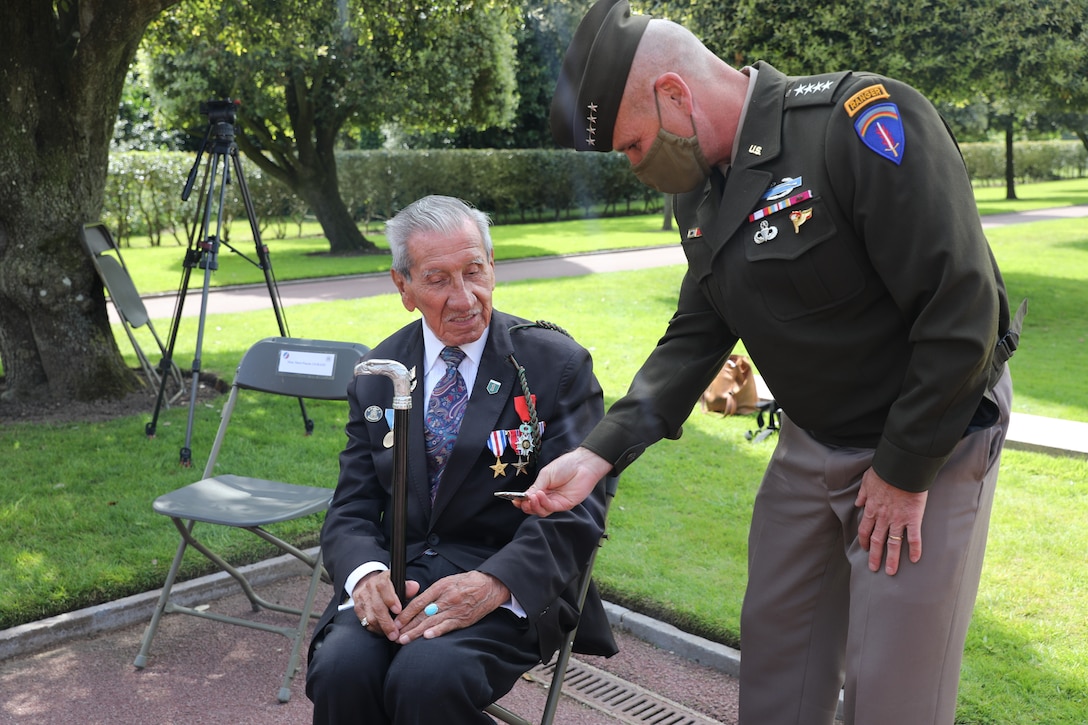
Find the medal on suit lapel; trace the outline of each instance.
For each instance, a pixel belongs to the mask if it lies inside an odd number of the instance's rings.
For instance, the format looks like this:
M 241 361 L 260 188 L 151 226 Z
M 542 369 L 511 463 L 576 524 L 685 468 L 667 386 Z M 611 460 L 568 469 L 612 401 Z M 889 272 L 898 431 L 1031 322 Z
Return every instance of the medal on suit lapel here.
M 390 429 L 384 437 L 383 440 L 383 446 L 386 448 L 391 448 L 394 443 L 394 433 L 393 429 L 394 421 L 394 409 L 385 409 L 385 417 Z
M 515 408 L 522 423 L 519 428 L 507 431 L 511 447 L 518 453 L 518 460 L 515 466 L 517 472 L 515 476 L 523 473 L 527 474 L 527 467 L 536 449 L 533 439 L 533 428 L 530 421 L 531 417 L 528 404 L 524 396 L 516 396 L 514 400 Z M 538 436 L 542 436 L 545 425 L 543 421 L 538 421 Z M 531 394 L 530 398 L 535 410 L 536 396 Z
M 506 432 L 501 430 L 491 431 L 488 441 L 488 446 L 491 451 L 496 457 L 496 463 L 490 467 L 494 472 L 493 478 L 506 475 L 505 469 L 508 464 L 504 463 L 501 459 L 506 447 Z

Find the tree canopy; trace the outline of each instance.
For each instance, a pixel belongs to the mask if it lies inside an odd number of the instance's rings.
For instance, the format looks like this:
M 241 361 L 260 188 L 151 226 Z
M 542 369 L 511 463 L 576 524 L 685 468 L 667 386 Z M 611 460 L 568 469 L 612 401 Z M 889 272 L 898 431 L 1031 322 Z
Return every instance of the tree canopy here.
M 339 195 L 334 152 L 348 130 L 376 131 L 384 127 L 414 132 L 483 128 L 508 123 L 516 106 L 513 19 L 502 3 L 465 1 L 436 4 L 374 0 L 239 0 L 225 3 L 208 0 L 188 0 L 164 16 L 148 36 L 159 106 L 179 124 L 194 121 L 200 101 L 218 97 L 240 100 L 238 147 L 265 172 L 286 184 L 313 209 L 334 251 L 373 249 L 360 233 Z
M 1028 3 L 1017 0 L 979 0 L 967 4 L 956 0 L 858 0 L 848 3 L 826 0 L 740 0 L 711 5 L 694 0 L 662 0 L 647 3 L 648 8 L 688 26 L 720 57 L 738 66 L 766 59 L 783 72 L 799 75 L 850 69 L 880 73 L 910 83 L 934 101 L 955 125 L 963 108 L 985 106 L 989 124 L 1004 132 L 1010 152 L 1015 124 L 1027 128 L 1029 120 L 1043 113 L 1049 126 L 1062 125 L 1088 143 L 1088 0 L 1050 0 Z M 1012 153 L 1007 153 L 1007 182 L 1012 195 Z

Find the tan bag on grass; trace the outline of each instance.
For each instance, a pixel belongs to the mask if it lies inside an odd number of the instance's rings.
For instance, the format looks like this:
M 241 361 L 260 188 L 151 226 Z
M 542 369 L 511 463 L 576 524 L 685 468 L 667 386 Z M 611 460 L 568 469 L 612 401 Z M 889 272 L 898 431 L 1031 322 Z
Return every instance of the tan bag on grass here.
M 729 357 L 715 378 L 701 396 L 700 403 L 704 413 L 719 413 L 726 416 L 749 414 L 757 411 L 759 400 L 754 378 L 748 358 L 734 354 Z

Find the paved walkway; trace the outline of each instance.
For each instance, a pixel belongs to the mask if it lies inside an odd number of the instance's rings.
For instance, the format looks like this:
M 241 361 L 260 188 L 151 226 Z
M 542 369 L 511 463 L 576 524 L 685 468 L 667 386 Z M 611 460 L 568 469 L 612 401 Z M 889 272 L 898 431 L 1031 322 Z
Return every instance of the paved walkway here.
M 545 257 L 497 262 L 496 275 L 498 283 L 523 280 L 587 275 L 595 273 L 644 269 L 686 263 L 680 245 L 665 246 L 607 252 L 586 253 L 561 257 Z M 283 307 L 319 302 L 362 298 L 380 294 L 393 294 L 395 290 L 388 272 L 383 272 L 312 280 L 278 281 L 277 286 Z M 266 285 L 261 284 L 213 288 L 208 293 L 207 314 L 227 312 L 233 313 L 265 309 L 271 310 L 270 294 Z M 171 319 L 175 313 L 176 293 L 144 297 L 144 302 L 151 319 Z M 198 316 L 201 308 L 202 288 L 190 286 L 182 309 L 185 317 Z M 109 306 L 111 321 L 118 322 L 114 308 Z
M 295 678 L 290 702 L 280 706 L 275 698 L 287 654 L 286 638 L 176 615 L 164 617 L 146 669 L 137 672 L 131 664 L 158 592 L 147 593 L 0 632 L 0 723 L 179 723 L 259 723 L 263 725 L 307 723 L 311 710 L 302 690 L 303 674 Z M 612 679 L 608 687 L 640 693 L 689 717 L 675 722 L 735 723 L 739 652 L 687 634 L 645 616 L 609 604 L 608 610 L 622 650 L 615 658 L 579 658 L 578 664 L 602 677 Z M 678 244 L 667 247 L 498 263 L 499 281 L 568 276 L 684 263 Z M 1088 425 L 1014 413 L 1008 446 L 1088 457 Z M 316 281 L 279 283 L 284 306 L 336 299 L 349 299 L 393 291 L 387 273 Z M 274 613 L 253 614 L 226 575 L 214 575 L 182 584 L 192 602 L 207 602 L 217 610 L 262 619 L 279 617 Z M 306 585 L 286 560 L 278 559 L 248 567 L 261 583 L 258 590 L 272 601 L 298 602 Z M 579 703 L 581 687 L 569 681 L 556 722 L 571 725 L 597 725 L 615 722 L 647 722 Z M 208 313 L 269 308 L 268 289 L 259 285 L 215 290 L 209 294 Z M 526 678 L 503 702 L 522 714 L 540 712 L 545 691 L 539 682 Z M 987 217 L 983 226 L 1088 216 L 1088 206 Z M 170 318 L 174 312 L 174 296 L 146 298 L 151 318 Z M 199 290 L 187 299 L 185 314 L 199 314 Z
M 173 614 L 163 617 L 144 670 L 136 670 L 132 664 L 159 592 L 154 591 L 0 632 L 0 723 L 44 725 L 135 723 L 300 725 L 311 720 L 311 706 L 304 693 L 304 670 L 292 680 L 290 702 L 278 704 L 277 695 L 288 655 L 289 640 L 279 635 Z M 666 723 L 736 723 L 735 651 L 699 639 L 610 604 L 609 611 L 622 652 L 613 658 L 577 657 L 575 668 L 595 673 L 596 682 L 643 697 L 643 701 L 690 718 Z M 289 617 L 271 612 L 252 613 L 248 602 L 224 573 L 183 583 L 174 589 L 179 601 L 190 606 L 205 604 L 216 612 L 279 625 L 290 625 Z M 308 581 L 299 564 L 287 556 L 243 568 L 263 598 L 297 607 L 303 599 Z M 577 679 L 568 680 L 555 722 L 565 725 L 597 725 L 616 722 L 652 722 L 616 714 Z M 538 720 L 547 694 L 535 670 L 532 679 L 523 679 L 500 703 L 521 715 Z M 318 599 L 326 602 L 332 593 L 326 586 Z

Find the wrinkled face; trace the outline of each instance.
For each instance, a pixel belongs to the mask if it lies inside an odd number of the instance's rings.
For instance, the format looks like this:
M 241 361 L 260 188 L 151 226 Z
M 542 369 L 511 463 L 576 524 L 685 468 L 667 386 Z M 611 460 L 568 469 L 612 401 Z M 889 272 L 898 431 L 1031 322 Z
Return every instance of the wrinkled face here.
M 414 235 L 408 242 L 408 255 L 411 262 L 409 279 L 392 270 L 392 277 L 401 295 L 402 302 L 408 311 L 419 310 L 429 326 L 444 345 L 457 346 L 477 340 L 489 324 L 492 311 L 492 294 L 495 284 L 493 255 L 488 255 L 476 226 L 467 219 L 457 234 L 451 236 L 442 232 L 428 232 Z
M 625 154 L 633 167 L 639 163 L 652 146 L 662 125 L 651 108 L 640 108 L 635 104 L 628 101 L 629 94 L 626 93 L 618 111 L 613 133 L 613 146 L 615 150 Z

